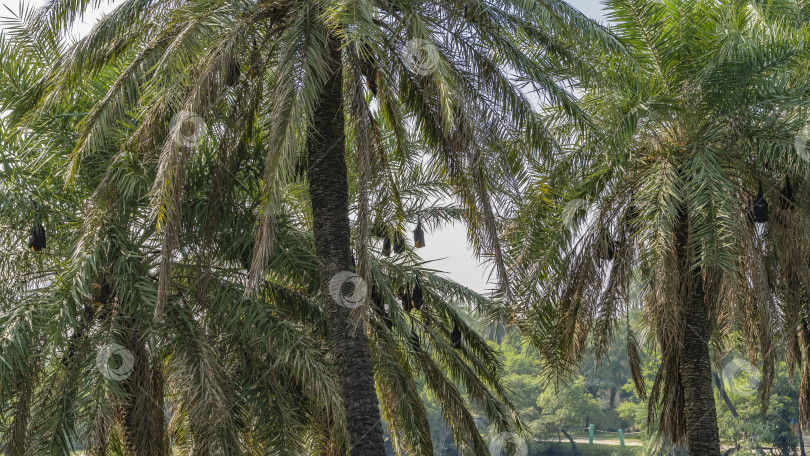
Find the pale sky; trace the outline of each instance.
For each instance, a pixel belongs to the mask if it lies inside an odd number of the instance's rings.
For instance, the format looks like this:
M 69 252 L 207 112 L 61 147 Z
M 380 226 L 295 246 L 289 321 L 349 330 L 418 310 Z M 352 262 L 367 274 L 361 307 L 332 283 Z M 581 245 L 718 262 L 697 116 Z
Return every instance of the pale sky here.
M 434 260 L 426 266 L 434 269 L 446 272 L 448 276 L 457 282 L 479 293 L 485 293 L 492 288 L 492 284 L 488 282 L 490 268 L 479 264 L 472 256 L 468 246 L 465 227 L 459 223 L 434 232 L 426 232 L 426 247 L 417 251 L 424 260 Z M 81 36 L 87 33 L 92 27 L 99 15 L 115 6 L 113 2 L 102 2 L 100 8 L 85 15 L 84 20 L 74 26 L 73 31 L 73 36 Z M 593 18 L 604 22 L 604 18 L 601 1 L 585 0 L 569 0 L 568 3 Z M 15 13 L 19 11 L 20 0 L 0 0 L 3 7 L 0 13 L 0 20 L 4 21 L 11 15 L 10 11 Z M 29 0 L 26 4 L 37 6 L 44 4 L 45 0 Z
M 479 293 L 485 293 L 494 286 L 487 281 L 491 268 L 480 265 L 471 255 L 466 239 L 466 229 L 459 224 L 433 233 L 426 233 L 426 247 L 417 251 L 426 259 L 444 259 L 430 264 L 432 268 L 448 272 L 450 277 L 457 282 Z M 592 18 L 605 22 L 602 1 L 585 0 L 571 0 L 567 2 Z
M 602 1 L 590 0 L 567 0 L 567 3 L 576 8 L 588 16 L 603 22 L 605 21 Z

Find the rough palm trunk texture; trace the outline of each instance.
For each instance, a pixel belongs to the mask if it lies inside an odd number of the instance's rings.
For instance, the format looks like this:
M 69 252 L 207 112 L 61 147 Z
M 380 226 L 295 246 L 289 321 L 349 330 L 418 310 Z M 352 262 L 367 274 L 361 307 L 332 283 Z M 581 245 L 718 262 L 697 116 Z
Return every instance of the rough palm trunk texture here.
M 6 456 L 22 456 L 26 454 L 28 447 L 28 424 L 30 416 L 30 411 L 32 403 L 33 387 L 36 380 L 32 379 L 23 383 L 19 391 L 18 397 L 12 412 L 12 422 L 8 434 L 8 439 L 4 448 Z
M 681 214 L 676 234 L 676 247 L 682 274 L 685 280 L 689 280 L 687 290 L 684 295 L 685 323 L 681 362 L 679 367 L 684 393 L 684 409 L 687 445 L 691 456 L 717 456 L 721 454 L 716 410 L 712 385 L 712 376 L 709 347 L 709 327 L 701 268 L 693 269 L 688 242 L 689 225 L 688 216 L 685 211 Z
M 313 231 L 320 274 L 320 289 L 327 309 L 331 349 L 334 356 L 345 408 L 351 456 L 381 456 L 385 454 L 382 427 L 367 338 L 363 327 L 354 327 L 350 322 L 348 309 L 335 303 L 329 292 L 329 283 L 333 276 L 339 271 L 354 271 L 351 256 L 347 172 L 345 160 L 344 115 L 342 96 L 342 77 L 339 44 L 333 37 L 330 41 L 330 76 L 317 103 L 308 141 L 308 176 L 314 223 Z
M 121 387 L 125 395 L 119 409 L 122 432 L 122 442 L 125 448 L 127 456 L 162 456 L 167 455 L 165 426 L 162 409 L 158 409 L 161 405 L 163 399 L 155 400 L 158 395 L 162 397 L 163 391 L 156 388 L 162 388 L 162 381 L 156 379 L 154 371 L 150 368 L 148 351 L 139 331 L 130 328 L 127 330 L 126 346 L 132 353 L 134 361 L 130 375 L 126 378 L 121 380 Z
M 152 410 L 154 416 L 153 425 L 155 442 L 160 455 L 169 455 L 169 437 L 166 428 L 166 419 L 164 397 L 164 381 L 162 365 L 158 357 L 153 357 L 151 369 L 152 376 L 151 380 L 153 405 Z

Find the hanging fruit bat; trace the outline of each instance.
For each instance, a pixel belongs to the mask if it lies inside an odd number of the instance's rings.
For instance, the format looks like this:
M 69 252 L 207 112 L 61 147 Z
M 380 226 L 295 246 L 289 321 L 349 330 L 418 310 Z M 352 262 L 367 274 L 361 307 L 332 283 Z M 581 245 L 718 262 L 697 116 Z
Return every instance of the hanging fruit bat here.
M 781 205 L 783 210 L 788 210 L 792 208 L 794 203 L 794 193 L 789 177 L 785 177 L 785 184 L 781 192 Z
M 479 8 L 479 2 L 471 2 L 464 5 L 463 10 L 463 16 L 467 21 L 475 23 L 480 21 L 484 13 Z
M 68 342 L 68 348 L 61 360 L 61 364 L 66 367 L 70 365 L 80 347 L 79 347 L 85 334 L 85 329 L 92 326 L 96 313 L 94 308 L 88 305 L 84 305 L 82 319 L 78 326 L 75 329 Z
M 406 312 L 410 312 L 413 308 L 411 300 L 411 294 L 408 286 L 400 287 L 400 296 L 403 310 Z
M 294 166 L 294 179 L 298 180 L 299 179 L 303 180 L 306 177 L 308 169 L 308 161 L 306 156 L 299 156 Z
M 234 87 L 238 82 L 241 75 L 241 71 L 240 66 L 238 62 L 235 58 L 231 57 L 228 62 L 224 77 L 224 84 L 229 87 Z
M 396 232 L 394 236 L 393 243 L 393 249 L 395 254 L 401 254 L 405 249 L 406 243 L 405 245 L 405 240 L 404 236 L 400 233 Z
M 255 36 L 252 37 L 251 56 L 251 66 L 253 66 L 257 64 L 260 57 L 260 55 L 258 49 L 256 38 Z
M 93 296 L 92 295 L 93 300 L 101 305 L 107 304 L 113 300 L 115 295 L 112 284 L 106 279 L 101 280 L 97 281 L 92 284 Z
M 45 229 L 42 223 L 36 223 L 32 226 L 28 240 L 28 247 L 34 251 L 39 252 L 46 247 L 46 236 Z
M 386 257 L 390 257 L 392 248 L 391 243 L 391 239 L 387 235 L 384 239 L 383 243 L 382 254 Z
M 424 232 L 421 225 L 421 221 L 418 221 L 416 228 L 413 232 L 414 240 L 414 244 L 415 248 L 421 248 L 425 247 L 425 239 Z
M 377 65 L 375 59 L 371 56 L 369 51 L 367 49 L 366 52 L 362 52 L 360 56 L 360 69 L 366 80 L 369 89 L 374 97 L 377 97 L 378 89 L 376 78 L 377 74 Z
M 603 232 L 601 244 L 597 250 L 598 255 L 600 259 L 606 261 L 610 261 L 614 259 L 615 255 L 615 241 L 611 237 L 607 230 Z
M 373 237 L 382 238 L 386 237 L 386 229 L 383 223 L 379 218 L 373 224 L 370 233 Z
M 239 259 L 240 265 L 243 269 L 248 270 L 250 269 L 252 263 L 252 259 L 253 247 L 252 243 L 249 243 L 243 247 L 239 253 Z
M 380 315 L 384 323 L 390 331 L 393 327 L 393 323 L 385 308 L 382 298 L 377 289 L 375 285 L 372 288 L 371 296 L 372 302 L 374 305 L 375 312 Z
M 455 322 L 453 329 L 450 335 L 451 344 L 454 349 L 460 349 L 462 344 L 462 335 L 458 326 Z
M 422 289 L 417 281 L 413 289 L 412 296 L 412 304 L 414 308 L 418 310 L 422 308 L 424 302 Z
M 383 1 L 382 3 L 381 1 L 381 6 L 386 10 L 391 13 L 395 13 L 396 14 L 401 13 L 401 11 L 397 3 L 392 1 Z
M 753 205 L 751 214 L 754 222 L 759 223 L 764 223 L 768 222 L 769 218 L 769 214 L 768 203 L 764 196 L 761 182 L 759 182 L 758 191 L 755 201 Z
M 633 237 L 638 230 L 639 223 L 637 219 L 639 218 L 640 214 L 637 207 L 633 204 L 630 204 L 626 213 L 624 217 L 624 229 L 626 232 L 628 237 Z

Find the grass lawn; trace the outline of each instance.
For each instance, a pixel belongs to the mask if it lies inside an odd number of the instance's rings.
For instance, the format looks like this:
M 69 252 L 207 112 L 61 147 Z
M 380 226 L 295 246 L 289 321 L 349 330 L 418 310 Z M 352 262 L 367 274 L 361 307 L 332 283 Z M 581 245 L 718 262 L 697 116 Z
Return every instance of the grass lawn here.
M 609 445 L 597 445 L 577 444 L 577 449 L 580 456 L 642 456 L 643 452 L 641 447 L 621 447 Z M 530 453 L 530 456 L 561 455 L 573 455 L 570 443 L 554 443 L 550 445 L 547 451 L 538 453 Z
M 596 431 L 594 435 L 595 439 L 600 440 L 618 440 L 618 434 L 615 432 L 600 432 Z M 570 435 L 575 438 L 588 438 L 588 430 L 584 429 L 576 429 L 578 430 L 568 431 Z M 643 434 L 637 433 L 631 433 L 629 434 L 625 433 L 624 437 L 626 441 L 627 440 L 641 440 Z

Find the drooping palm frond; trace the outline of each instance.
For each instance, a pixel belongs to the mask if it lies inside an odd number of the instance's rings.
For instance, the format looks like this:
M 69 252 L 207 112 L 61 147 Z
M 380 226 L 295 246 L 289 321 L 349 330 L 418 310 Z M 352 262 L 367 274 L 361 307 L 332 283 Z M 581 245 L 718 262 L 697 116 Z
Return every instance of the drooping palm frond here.
M 309 117 L 323 79 L 324 26 L 338 34 L 347 43 L 344 64 L 353 76 L 353 124 L 363 126 L 363 151 L 382 150 L 376 124 L 392 132 L 393 146 L 403 150 L 410 137 L 418 138 L 456 188 L 455 197 L 467 210 L 471 243 L 478 254 L 493 258 L 501 280 L 507 280 L 496 230 L 500 204 L 495 197 L 504 181 L 517 179 L 522 155 L 508 149 L 509 140 L 520 138 L 537 154 L 549 150 L 549 135 L 522 85 L 552 102 L 561 104 L 571 116 L 582 116 L 560 79 L 587 74 L 586 42 L 598 43 L 597 49 L 612 51 L 623 49 L 611 34 L 562 2 L 471 2 L 436 5 L 407 2 L 365 2 L 342 4 L 237 3 L 177 6 L 170 2 L 136 1 L 122 3 L 56 63 L 29 97 L 33 103 L 52 103 L 86 72 L 94 72 L 113 62 L 126 68 L 85 120 L 70 172 L 74 174 L 81 157 L 103 146 L 103 137 L 93 132 L 106 130 L 142 101 L 144 120 L 134 137 L 142 147 L 151 147 L 165 131 L 156 127 L 181 110 L 189 110 L 214 123 L 209 109 L 229 97 L 221 71 L 233 60 L 243 65 L 244 84 L 262 90 L 258 105 L 270 108 L 260 123 L 267 133 L 268 152 L 266 156 L 263 219 L 256 255 L 265 260 L 272 238 L 273 205 L 279 201 L 275 183 L 288 177 L 306 138 L 301 127 Z M 54 22 L 57 27 L 86 10 L 88 3 L 54 1 L 44 8 L 37 23 Z M 173 214 L 171 199 L 155 200 L 157 214 Z M 170 223 L 166 232 L 167 247 L 175 235 Z M 377 160 L 368 160 L 371 173 L 378 173 Z M 165 162 L 173 144 L 165 142 L 163 157 Z M 363 97 L 363 86 L 373 90 L 373 97 Z M 133 18 L 149 15 L 151 21 L 133 22 Z M 325 11 L 323 26 L 318 22 L 319 8 Z M 221 132 L 212 133 L 219 142 L 225 139 Z M 252 280 L 257 283 L 261 271 L 255 271 Z M 371 110 L 370 98 L 379 106 Z M 511 166 L 492 166 L 509 161 Z M 413 59 L 428 58 L 420 64 Z M 570 70 L 562 71 L 560 61 Z

